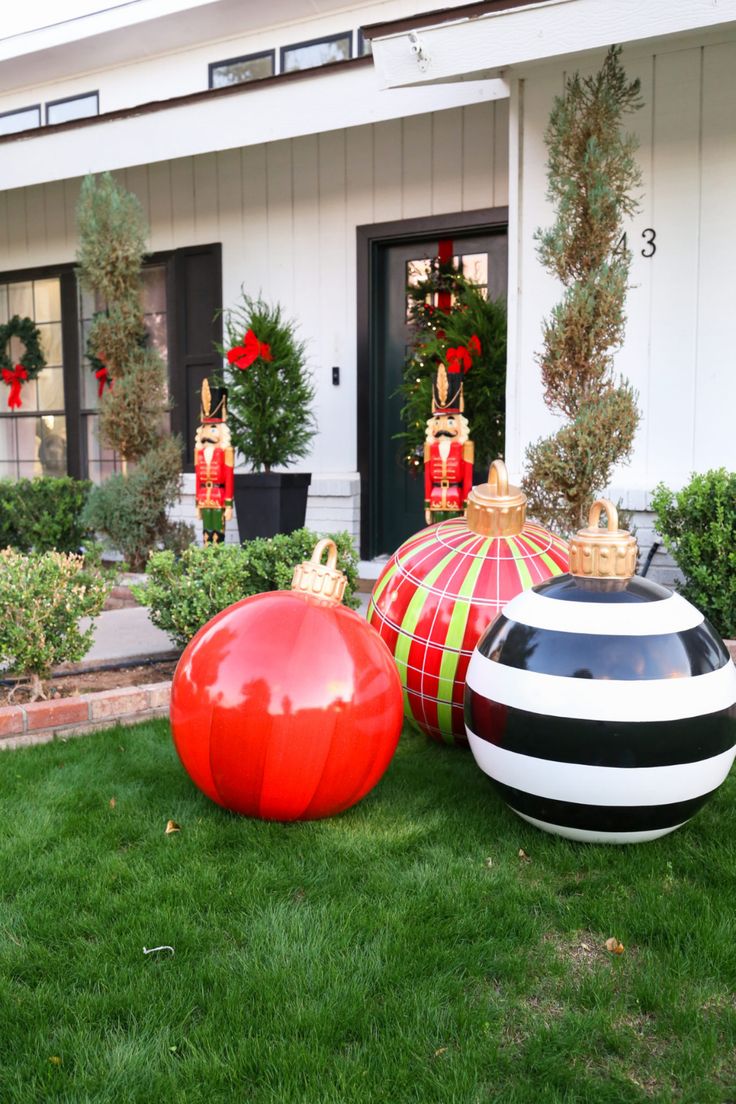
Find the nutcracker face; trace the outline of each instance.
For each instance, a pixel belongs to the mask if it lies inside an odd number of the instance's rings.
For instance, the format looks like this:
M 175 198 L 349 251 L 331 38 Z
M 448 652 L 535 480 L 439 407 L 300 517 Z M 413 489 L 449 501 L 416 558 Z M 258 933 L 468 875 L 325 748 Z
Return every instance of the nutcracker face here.
M 463 443 L 468 437 L 468 422 L 462 415 L 449 413 L 436 413 L 427 421 L 426 441 L 431 442 L 445 438 Z
M 199 441 L 202 446 L 207 445 L 220 445 L 222 434 L 221 431 L 222 427 L 221 423 L 202 423 L 199 429 Z

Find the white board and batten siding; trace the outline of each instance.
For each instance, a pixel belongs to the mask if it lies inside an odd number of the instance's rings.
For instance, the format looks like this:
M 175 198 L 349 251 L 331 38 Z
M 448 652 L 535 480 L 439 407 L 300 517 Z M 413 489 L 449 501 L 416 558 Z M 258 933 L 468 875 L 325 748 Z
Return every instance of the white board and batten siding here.
M 642 417 L 631 462 L 615 471 L 609 494 L 635 513 L 640 545 L 644 550 L 656 536 L 649 508 L 651 493 L 659 481 L 679 489 L 693 473 L 723 466 L 736 471 L 736 435 L 732 429 L 736 399 L 736 221 L 734 206 L 736 171 L 736 36 L 732 33 L 719 41 L 672 45 L 656 53 L 641 46 L 624 49 L 623 60 L 628 76 L 641 78 L 643 109 L 627 119 L 627 128 L 637 133 L 643 180 L 641 210 L 626 228 L 633 255 L 625 343 L 616 356 L 615 366 L 637 389 Z M 522 470 L 526 446 L 560 425 L 544 405 L 536 356 L 541 348 L 541 321 L 560 297 L 560 287 L 538 262 L 533 234 L 537 228 L 550 225 L 553 213 L 546 200 L 546 151 L 543 136 L 554 96 L 562 91 L 565 73 L 560 62 L 533 70 L 512 85 L 510 133 L 510 190 L 519 200 L 511 203 L 508 431 L 506 455 L 515 475 Z M 585 70 L 593 72 L 601 61 L 598 57 Z M 658 576 L 666 581 L 673 575 L 664 570 Z
M 356 226 L 508 204 L 508 100 L 498 100 L 440 112 L 124 169 L 115 175 L 140 198 L 151 227 L 151 251 L 220 241 L 222 245 L 224 307 L 235 304 L 241 288 L 280 303 L 299 321 L 316 385 L 315 412 L 319 429 L 310 455 L 293 469 L 313 472 L 306 523 L 319 530 L 345 529 L 358 536 L 360 500 L 357 466 L 356 261 Z M 76 248 L 75 208 L 81 182 L 78 178 L 0 192 L 0 251 L 3 271 L 73 261 Z M 179 516 L 193 521 L 193 476 L 185 476 Z M 340 386 L 332 385 L 332 366 L 340 366 Z

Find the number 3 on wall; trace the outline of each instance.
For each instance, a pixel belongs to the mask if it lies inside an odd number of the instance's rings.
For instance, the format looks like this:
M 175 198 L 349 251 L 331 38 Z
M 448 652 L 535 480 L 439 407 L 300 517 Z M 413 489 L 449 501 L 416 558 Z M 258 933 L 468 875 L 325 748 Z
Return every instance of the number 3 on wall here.
M 653 257 L 656 251 L 656 243 L 655 245 L 656 234 L 655 230 L 651 228 L 647 228 L 642 232 L 642 236 L 645 240 L 645 246 L 641 251 L 641 255 L 646 258 L 650 258 Z
M 642 256 L 648 259 L 654 256 L 656 249 L 656 231 L 652 228 L 646 228 L 641 235 L 645 240 L 645 247 L 640 251 Z M 625 252 L 628 246 L 626 231 L 621 237 L 618 242 L 614 253 Z

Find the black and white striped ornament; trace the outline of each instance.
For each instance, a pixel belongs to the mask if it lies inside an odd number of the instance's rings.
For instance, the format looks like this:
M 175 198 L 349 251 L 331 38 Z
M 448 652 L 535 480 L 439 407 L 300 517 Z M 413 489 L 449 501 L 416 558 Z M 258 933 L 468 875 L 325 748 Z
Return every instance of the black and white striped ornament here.
M 515 812 L 543 830 L 577 840 L 618 843 L 640 842 L 657 838 L 686 823 L 725 780 L 736 752 L 736 669 L 723 642 L 701 613 L 683 597 L 634 574 L 637 547 L 632 537 L 617 528 L 617 512 L 610 502 L 600 499 L 591 510 L 590 526 L 570 542 L 570 573 L 553 579 L 515 597 L 480 638 L 467 671 L 465 702 L 466 731 L 473 756 Z M 602 509 L 608 514 L 608 529 L 597 528 Z

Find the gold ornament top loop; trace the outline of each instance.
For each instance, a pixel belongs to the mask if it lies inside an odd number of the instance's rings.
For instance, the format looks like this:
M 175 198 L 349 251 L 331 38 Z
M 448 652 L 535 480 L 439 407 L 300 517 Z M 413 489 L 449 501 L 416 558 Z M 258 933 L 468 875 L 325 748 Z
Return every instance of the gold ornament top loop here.
M 629 579 L 635 574 L 638 548 L 635 538 L 627 531 L 618 528 L 618 513 L 614 504 L 608 499 L 598 499 L 591 505 L 588 527 L 580 530 L 569 542 L 569 573 L 580 578 L 601 579 Z M 607 528 L 599 528 L 599 521 L 604 511 L 607 519 Z
M 468 496 L 466 512 L 466 523 L 473 532 L 486 537 L 513 536 L 521 532 L 526 521 L 526 495 L 518 488 L 509 485 L 507 467 L 501 459 L 495 459 L 489 469 L 488 482 L 474 487 Z
M 311 594 L 326 601 L 341 603 L 348 578 L 337 567 L 337 548 L 334 541 L 329 538 L 324 538 L 317 543 L 309 561 L 305 561 L 295 567 L 291 588 L 298 592 Z M 322 554 L 327 549 L 327 564 L 322 563 Z

